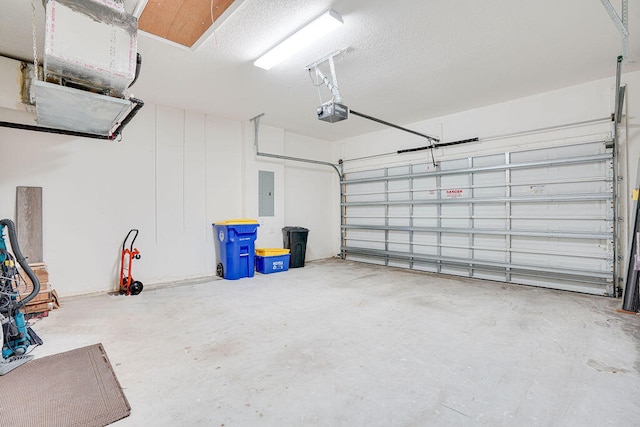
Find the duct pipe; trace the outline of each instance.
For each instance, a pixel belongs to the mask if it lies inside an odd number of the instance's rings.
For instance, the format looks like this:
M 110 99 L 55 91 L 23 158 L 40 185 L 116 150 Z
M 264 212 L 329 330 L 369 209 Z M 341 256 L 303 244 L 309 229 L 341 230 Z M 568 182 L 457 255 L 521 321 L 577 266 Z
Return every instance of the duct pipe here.
M 0 226 L 6 226 L 8 231 L 8 235 L 11 246 L 11 250 L 16 260 L 33 284 L 33 288 L 30 294 L 15 303 L 22 305 L 26 304 L 34 298 L 36 297 L 40 290 L 40 283 L 37 277 L 28 264 L 19 247 L 15 225 L 13 221 L 9 219 L 2 219 L 0 222 Z
M 130 101 L 135 105 L 128 114 L 111 135 L 102 135 L 76 131 L 38 126 L 11 122 L 0 121 L 0 127 L 4 127 L 16 129 L 33 131 L 45 133 L 57 134 L 88 138 L 104 140 L 113 140 L 120 136 L 124 128 L 144 105 L 144 101 L 134 98 L 130 98 Z

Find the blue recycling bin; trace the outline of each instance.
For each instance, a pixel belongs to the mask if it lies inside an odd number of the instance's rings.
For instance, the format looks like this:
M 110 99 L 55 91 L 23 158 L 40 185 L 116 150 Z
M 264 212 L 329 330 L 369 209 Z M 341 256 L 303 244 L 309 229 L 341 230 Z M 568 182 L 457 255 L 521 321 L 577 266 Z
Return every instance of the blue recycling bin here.
M 220 277 L 230 280 L 235 280 L 245 277 L 253 277 L 255 268 L 255 241 L 257 237 L 257 229 L 260 225 L 254 220 L 241 219 L 239 220 L 230 220 L 214 223 L 213 226 L 215 239 L 217 243 L 216 260 L 216 274 Z

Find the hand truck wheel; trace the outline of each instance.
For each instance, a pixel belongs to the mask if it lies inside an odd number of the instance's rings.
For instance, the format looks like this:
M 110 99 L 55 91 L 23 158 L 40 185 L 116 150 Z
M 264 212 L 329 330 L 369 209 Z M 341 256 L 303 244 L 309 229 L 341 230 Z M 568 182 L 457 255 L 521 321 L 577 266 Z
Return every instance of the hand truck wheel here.
M 224 277 L 224 270 L 222 262 L 217 265 L 216 271 L 216 275 L 219 277 Z

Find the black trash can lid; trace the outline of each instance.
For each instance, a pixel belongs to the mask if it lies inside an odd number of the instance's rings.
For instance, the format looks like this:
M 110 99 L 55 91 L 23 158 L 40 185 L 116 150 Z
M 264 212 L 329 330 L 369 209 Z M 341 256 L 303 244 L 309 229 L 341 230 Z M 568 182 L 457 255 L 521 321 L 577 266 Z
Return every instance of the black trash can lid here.
M 295 232 L 295 231 L 302 232 L 307 232 L 310 230 L 308 229 L 303 227 L 295 226 L 286 226 L 281 230 L 288 232 L 292 231 Z

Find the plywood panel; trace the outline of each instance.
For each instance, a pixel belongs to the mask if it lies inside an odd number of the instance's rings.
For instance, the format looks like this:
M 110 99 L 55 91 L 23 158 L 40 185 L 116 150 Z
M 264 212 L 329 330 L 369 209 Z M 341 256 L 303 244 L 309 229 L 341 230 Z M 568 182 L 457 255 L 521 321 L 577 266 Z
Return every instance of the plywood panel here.
M 190 47 L 196 42 L 233 2 L 233 0 L 151 0 L 147 4 L 139 20 L 139 29 L 144 31 L 180 44 Z
M 16 223 L 18 242 L 22 253 L 30 263 L 43 262 L 42 214 L 42 187 L 25 187 L 19 186 L 16 190 Z

